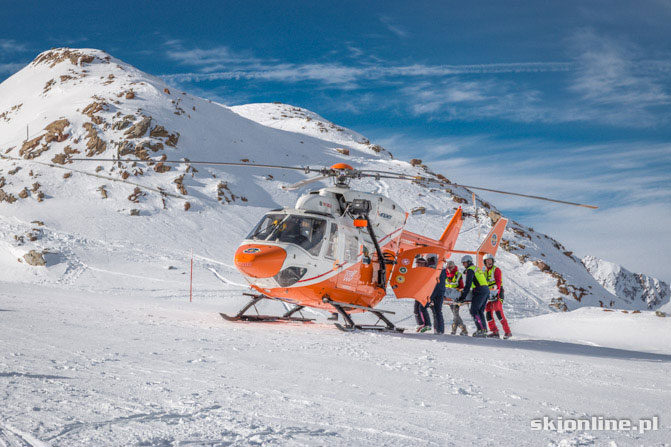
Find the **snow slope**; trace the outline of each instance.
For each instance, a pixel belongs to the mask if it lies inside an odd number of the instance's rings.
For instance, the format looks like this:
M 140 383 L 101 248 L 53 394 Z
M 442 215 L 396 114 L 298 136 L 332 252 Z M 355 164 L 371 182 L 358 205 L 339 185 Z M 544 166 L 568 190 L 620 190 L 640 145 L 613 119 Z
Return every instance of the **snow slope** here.
M 343 334 L 324 323 L 295 325 L 225 323 L 216 312 L 233 311 L 243 302 L 239 296 L 201 295 L 191 304 L 183 294 L 85 292 L 27 284 L 1 283 L 0 288 L 0 394 L 0 444 L 65 446 L 212 445 L 459 446 L 463 445 L 570 446 L 667 445 L 670 433 L 667 417 L 671 391 L 667 385 L 670 357 L 668 337 L 655 344 L 656 354 L 545 340 L 495 340 L 408 333 L 401 335 L 361 333 Z M 531 431 L 530 420 L 543 417 L 584 418 L 599 416 L 639 419 L 660 416 L 661 430 L 646 432 L 581 432 Z M 613 315 L 599 310 L 596 314 L 584 314 L 571 328 L 587 317 L 598 327 L 606 326 Z M 645 330 L 651 322 L 633 319 L 637 330 Z M 22 432 L 40 441 L 19 443 Z M 543 327 L 515 321 L 513 328 Z M 658 318 L 669 334 L 671 319 Z M 571 312 L 546 317 L 568 317 Z

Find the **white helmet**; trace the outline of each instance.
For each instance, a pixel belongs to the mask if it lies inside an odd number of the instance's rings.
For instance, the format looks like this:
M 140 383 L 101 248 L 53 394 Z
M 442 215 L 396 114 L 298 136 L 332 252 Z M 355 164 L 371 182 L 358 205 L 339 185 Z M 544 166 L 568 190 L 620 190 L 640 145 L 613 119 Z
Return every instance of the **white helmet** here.
M 463 263 L 467 263 L 467 262 L 472 264 L 473 263 L 473 259 L 472 256 L 468 255 L 464 255 L 461 259 L 462 264 Z
M 484 255 L 483 260 L 484 261 L 489 260 L 487 259 L 492 259 L 490 260 L 494 261 L 494 256 L 491 254 L 488 253 Z

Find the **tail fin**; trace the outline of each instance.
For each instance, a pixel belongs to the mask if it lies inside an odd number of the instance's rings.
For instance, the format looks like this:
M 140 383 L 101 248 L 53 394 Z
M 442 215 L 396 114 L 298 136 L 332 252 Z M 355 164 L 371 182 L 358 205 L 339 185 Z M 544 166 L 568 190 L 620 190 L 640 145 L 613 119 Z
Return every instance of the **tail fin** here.
M 502 235 L 506 227 L 508 220 L 504 218 L 501 218 L 486 237 L 480 246 L 477 251 L 477 265 L 482 268 L 483 264 L 483 256 L 488 253 L 495 256 L 501 241 Z
M 441 244 L 445 249 L 449 250 L 453 249 L 459 235 L 460 230 L 463 222 L 462 213 L 461 207 L 459 207 L 447 226 L 444 231 L 439 240 Z

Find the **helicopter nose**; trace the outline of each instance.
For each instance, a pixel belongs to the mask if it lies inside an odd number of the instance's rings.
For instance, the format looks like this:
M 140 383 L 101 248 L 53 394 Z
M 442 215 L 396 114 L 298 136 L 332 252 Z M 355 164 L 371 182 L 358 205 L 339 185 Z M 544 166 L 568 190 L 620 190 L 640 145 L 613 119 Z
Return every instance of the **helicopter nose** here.
M 251 244 L 244 244 L 238 248 L 235 254 L 234 261 L 236 266 L 242 273 L 255 278 L 267 278 L 275 276 L 280 270 L 287 255 L 286 251 L 283 248 L 275 246 Z

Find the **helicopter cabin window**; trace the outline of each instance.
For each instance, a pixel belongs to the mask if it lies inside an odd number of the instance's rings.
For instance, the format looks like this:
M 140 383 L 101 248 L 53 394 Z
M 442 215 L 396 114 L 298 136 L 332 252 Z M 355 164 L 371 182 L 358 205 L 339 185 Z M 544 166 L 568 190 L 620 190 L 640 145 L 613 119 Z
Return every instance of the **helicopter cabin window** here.
M 325 257 L 331 259 L 335 259 L 337 253 L 338 227 L 336 223 L 331 223 L 329 239 L 328 238 L 327 246 L 325 254 Z
M 429 254 L 416 255 L 413 262 L 413 268 L 418 267 L 437 268 L 438 254 L 427 253 Z
M 247 238 L 250 239 L 281 242 L 293 244 L 300 246 L 314 256 L 318 256 L 322 246 L 326 228 L 326 220 L 298 215 L 274 214 L 267 214 Z
M 349 235 L 346 239 L 345 252 L 345 258 L 347 262 L 356 262 L 358 257 L 359 251 L 359 242 L 357 237 Z

